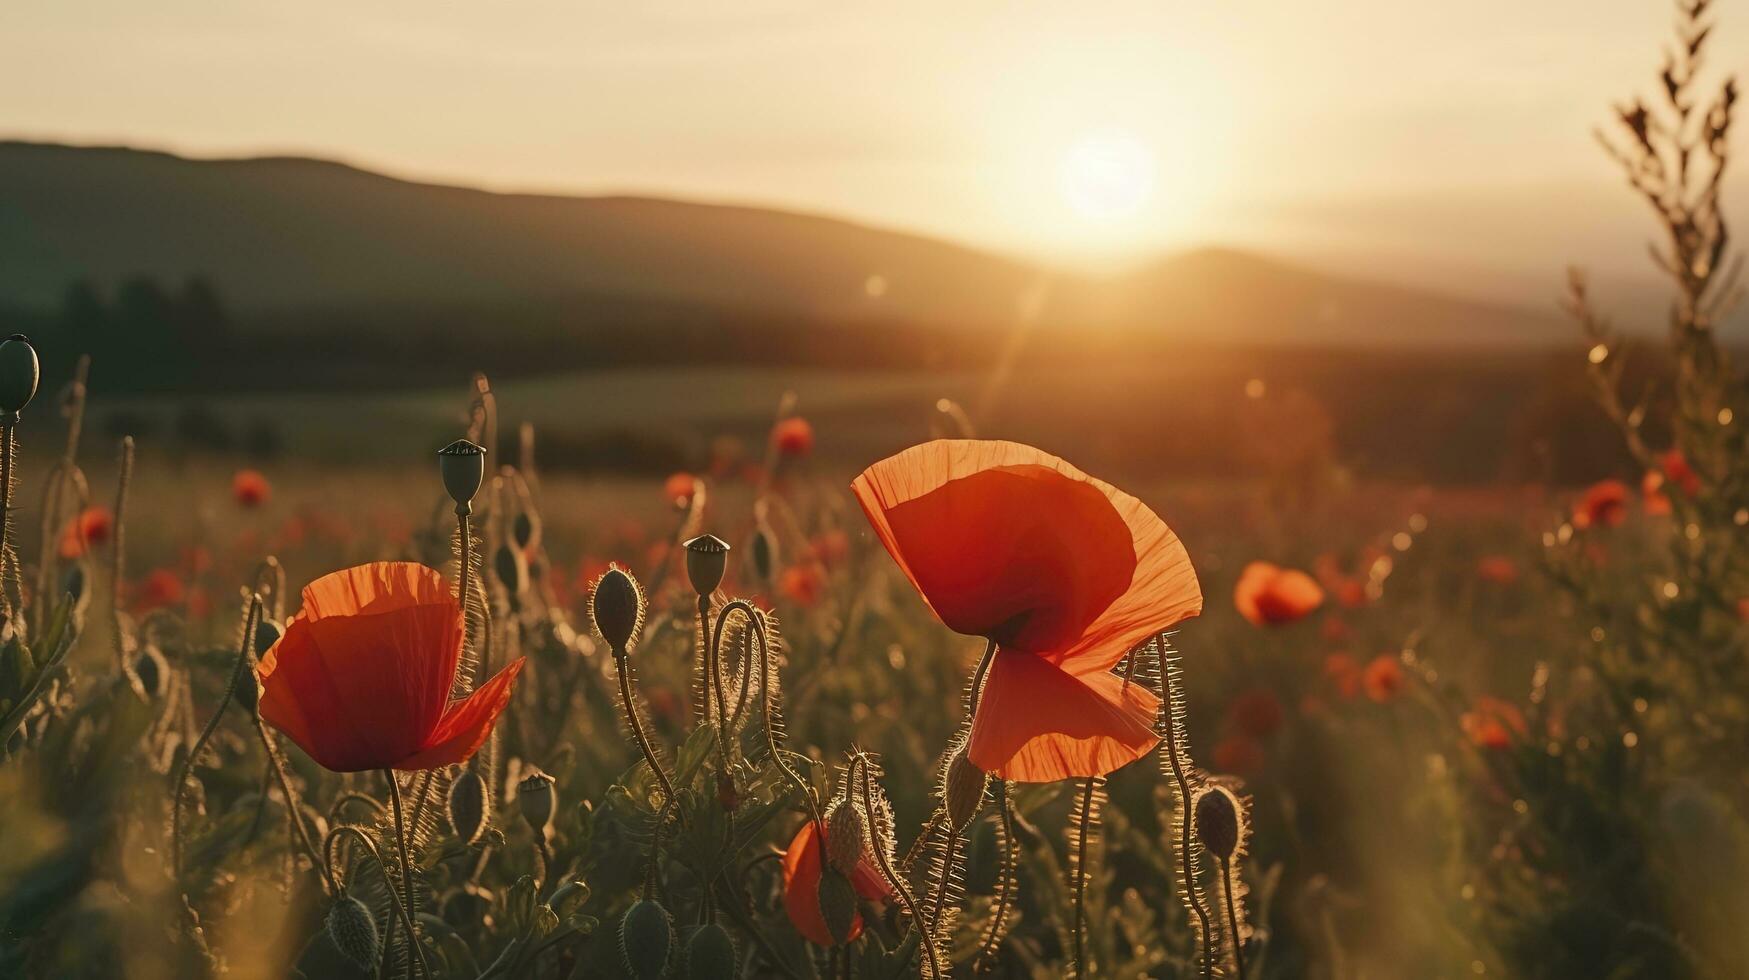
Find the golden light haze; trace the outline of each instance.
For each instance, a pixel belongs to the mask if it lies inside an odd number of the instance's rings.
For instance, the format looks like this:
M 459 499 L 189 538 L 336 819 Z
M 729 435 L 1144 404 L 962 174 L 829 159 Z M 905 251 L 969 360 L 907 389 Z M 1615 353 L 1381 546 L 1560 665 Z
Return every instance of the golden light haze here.
M 1400 277 L 1458 279 L 1498 291 L 1535 282 L 1544 294 L 1566 258 L 1637 269 L 1638 252 L 1603 253 L 1643 219 L 1587 135 L 1608 117 L 1602 94 L 1642 91 L 1671 12 L 1664 0 L 1195 2 L 839 4 L 744 2 L 636 5 L 554 0 L 508 2 L 277 0 L 59 0 L 8 6 L 0 49 L 1 133 L 20 137 L 157 146 L 197 155 L 295 153 L 338 158 L 395 174 L 514 190 L 644 194 L 753 203 L 832 214 L 1095 267 L 1114 267 L 1171 248 L 1208 242 L 1265 248 Z M 1741 64 L 1749 50 L 1749 11 L 1721 6 L 1715 65 Z M 1140 149 L 1115 191 L 1074 157 L 1090 144 Z M 1089 191 L 1120 197 L 1119 207 L 1086 204 Z

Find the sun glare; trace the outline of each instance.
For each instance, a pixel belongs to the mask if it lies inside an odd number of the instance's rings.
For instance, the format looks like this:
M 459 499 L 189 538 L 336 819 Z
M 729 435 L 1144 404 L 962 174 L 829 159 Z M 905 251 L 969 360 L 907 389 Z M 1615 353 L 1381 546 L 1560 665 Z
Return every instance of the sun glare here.
M 1144 143 L 1129 133 L 1117 130 L 1085 134 L 1074 142 L 1064 156 L 1061 168 L 1061 188 L 1066 202 L 1075 214 L 1090 221 L 1108 222 L 1131 217 L 1141 210 L 1153 193 L 1158 165 L 1155 155 Z

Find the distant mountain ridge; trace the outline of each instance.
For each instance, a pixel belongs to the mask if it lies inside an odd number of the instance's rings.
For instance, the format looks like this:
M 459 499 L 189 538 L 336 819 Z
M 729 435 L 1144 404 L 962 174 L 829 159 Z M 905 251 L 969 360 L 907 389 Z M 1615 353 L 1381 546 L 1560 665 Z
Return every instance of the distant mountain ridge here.
M 197 161 L 151 150 L 0 141 L 0 305 L 39 310 L 53 309 L 71 282 L 88 279 L 103 289 L 141 275 L 173 282 L 199 275 L 210 281 L 238 323 L 294 324 L 300 317 L 449 308 L 472 310 L 501 330 L 516 330 L 520 310 L 574 303 L 583 318 L 591 297 L 610 298 L 616 316 L 648 307 L 714 311 L 741 318 L 768 316 L 835 330 L 888 321 L 947 331 L 1003 329 L 1027 314 L 1043 330 L 1143 331 L 1159 338 L 1252 344 L 1473 345 L 1545 344 L 1568 339 L 1571 328 L 1549 314 L 1330 276 L 1243 252 L 1207 248 L 1174 256 L 1122 278 L 1096 280 L 926 237 L 780 210 L 644 198 L 509 194 L 401 180 L 335 162 L 293 157 Z

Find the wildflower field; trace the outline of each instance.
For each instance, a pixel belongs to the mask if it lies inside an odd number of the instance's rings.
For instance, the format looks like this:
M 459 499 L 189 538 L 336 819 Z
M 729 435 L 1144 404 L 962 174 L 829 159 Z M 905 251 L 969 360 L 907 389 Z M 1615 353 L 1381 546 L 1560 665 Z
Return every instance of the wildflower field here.
M 1200 358 L 854 371 L 675 364 L 372 391 L 200 393 L 104 392 L 104 362 L 53 330 L 0 345 L 0 978 L 407 980 L 839 978 L 1668 978 L 1749 976 L 1749 660 L 1749 389 L 1728 334 L 1739 272 L 1722 205 L 1735 84 L 1707 82 L 1708 3 L 1684 1 L 1656 97 L 1622 105 L 1604 143 L 1655 216 L 1670 322 L 1656 341 L 1618 333 L 1582 272 L 1568 278 L 1561 376 L 1584 386 L 1583 411 L 1521 410 L 1489 395 L 1544 371 L 1489 354 L 1199 353 Z M 214 445 L 208 413 L 235 427 L 271 418 L 271 435 Z M 1390 416 L 1439 400 L 1415 446 Z M 1343 399 L 1340 390 L 1384 377 L 1398 390 Z

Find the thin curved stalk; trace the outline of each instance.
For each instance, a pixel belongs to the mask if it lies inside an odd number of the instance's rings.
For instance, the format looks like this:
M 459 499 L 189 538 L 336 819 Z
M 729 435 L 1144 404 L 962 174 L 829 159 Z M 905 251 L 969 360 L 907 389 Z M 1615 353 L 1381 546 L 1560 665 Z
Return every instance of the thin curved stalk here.
M 613 651 L 623 707 L 634 739 L 646 761 L 660 784 L 664 795 L 664 804 L 678 797 L 670 778 L 662 766 L 643 728 L 630 679 L 630 669 L 627 660 L 627 652 L 622 648 Z
M 1088 877 L 1088 847 L 1094 819 L 1094 797 L 1099 777 L 1090 777 L 1086 779 L 1077 815 L 1076 847 L 1073 888 L 1073 923 L 1072 940 L 1074 975 L 1078 980 L 1087 976 L 1085 954 L 1086 885 Z
M 868 827 L 877 864 L 888 886 L 894 890 L 919 931 L 929 968 L 928 977 L 932 980 L 940 980 L 944 975 L 934 934 L 933 924 L 919 914 L 919 910 L 908 886 L 895 872 L 887 853 L 887 848 L 880 838 L 881 829 L 877 821 L 870 820 Z M 866 756 L 859 754 L 852 760 L 852 769 L 861 775 L 858 788 L 864 812 L 871 814 L 876 813 L 870 764 Z
M 260 595 L 255 594 L 246 611 L 238 654 L 224 695 L 190 750 L 185 756 L 173 780 L 172 846 L 172 874 L 180 889 L 182 878 L 182 812 L 187 778 L 217 727 L 226 709 L 233 700 L 249 658 L 262 607 Z
M 416 899 L 413 880 L 413 867 L 409 853 L 400 788 L 392 770 L 384 769 L 382 773 L 388 783 L 396 832 L 396 840 L 401 867 L 402 898 L 405 903 L 405 919 L 408 930 L 408 940 L 413 949 L 422 976 L 430 977 L 423 948 L 412 925 L 417 915 Z
M 1183 754 L 1178 742 L 1178 722 L 1173 716 L 1175 700 L 1170 670 L 1166 658 L 1166 642 L 1163 634 L 1156 639 L 1155 645 L 1158 656 L 1160 695 L 1166 718 L 1163 727 L 1172 774 L 1178 790 L 1182 811 L 1180 822 L 1180 863 L 1188 900 L 1199 921 L 1202 947 L 1200 959 L 1203 977 L 1208 980 L 1213 976 L 1212 956 L 1207 946 L 1212 924 L 1199 895 L 1193 873 L 1191 790 L 1182 762 Z
M 994 794 L 997 803 L 1001 835 L 1002 861 L 997 893 L 989 922 L 974 961 L 974 973 L 981 973 L 993 966 L 1000 945 L 1007 932 L 1007 920 L 1013 902 L 1018 849 L 1010 806 L 1006 781 L 995 780 Z
M 356 826 L 341 824 L 330 830 L 323 844 L 324 857 L 331 863 L 335 843 L 343 836 L 353 836 L 370 857 L 381 873 L 390 898 L 390 903 L 409 935 L 414 937 L 413 924 L 406 907 L 397 900 L 395 884 L 378 849 L 370 837 Z M 383 959 L 379 972 L 386 977 L 388 970 L 388 960 L 392 947 L 392 942 L 384 942 Z M 421 950 L 421 969 L 424 967 Z M 412 943 L 417 947 L 416 937 Z

